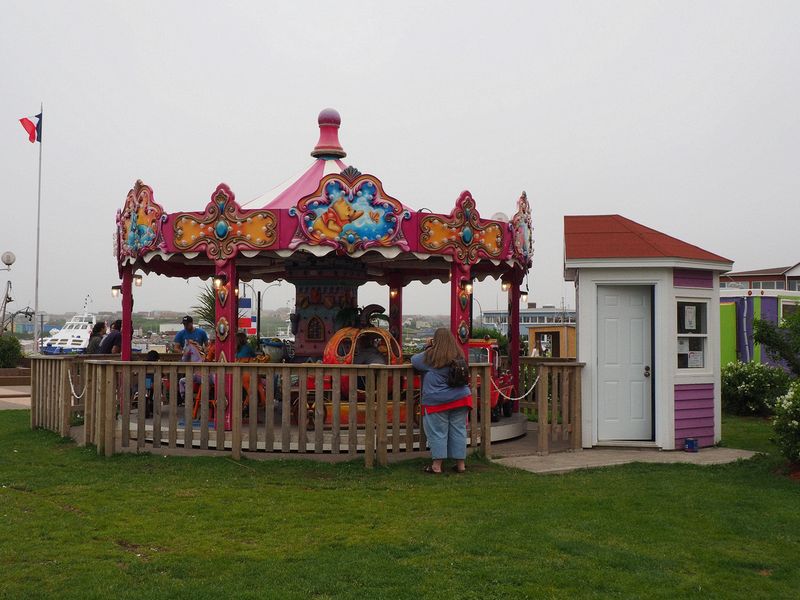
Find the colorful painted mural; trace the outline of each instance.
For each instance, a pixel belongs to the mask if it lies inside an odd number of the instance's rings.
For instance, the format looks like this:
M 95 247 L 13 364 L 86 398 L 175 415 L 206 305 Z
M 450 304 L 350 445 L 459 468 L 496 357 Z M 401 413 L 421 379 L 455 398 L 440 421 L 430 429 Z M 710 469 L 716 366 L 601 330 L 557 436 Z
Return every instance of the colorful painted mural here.
M 342 253 L 351 254 L 356 251 L 377 247 L 396 246 L 403 250 L 410 249 L 402 231 L 402 221 L 410 218 L 410 212 L 397 200 L 385 194 L 379 180 L 369 175 L 362 175 L 355 169 L 349 168 L 339 174 L 329 175 L 322 179 L 316 192 L 299 200 L 296 206 L 289 211 L 290 216 L 298 218 L 298 228 L 289 248 L 295 248 L 301 244 L 326 245 L 334 247 Z
M 504 246 L 503 229 L 500 223 L 482 220 L 475 206 L 475 202 L 469 192 L 463 192 L 459 197 L 453 210 L 447 217 L 440 215 L 432 215 L 423 217 L 420 222 L 420 243 L 423 248 L 433 253 L 442 253 L 451 252 L 461 262 L 465 264 L 476 263 L 479 257 L 494 258 L 500 257 Z
M 277 219 L 271 211 L 261 210 L 248 211 L 243 209 L 236 203 L 234 194 L 226 184 L 219 184 L 212 195 L 211 200 L 203 213 L 180 213 L 175 216 L 173 223 L 174 236 L 173 243 L 178 250 L 186 252 L 205 249 L 207 256 L 215 260 L 226 260 L 242 249 L 260 250 L 270 247 L 277 239 L 276 229 Z
M 163 241 L 161 230 L 162 223 L 166 218 L 162 207 L 154 201 L 153 190 L 138 179 L 128 194 L 123 209 L 117 212 L 117 231 L 118 239 L 117 250 L 119 258 L 131 257 L 135 258 L 149 251 L 156 250 Z
M 772 365 L 778 365 L 759 344 L 755 342 L 753 335 L 753 325 L 755 320 L 764 320 L 777 324 L 789 313 L 800 309 L 800 292 L 760 290 L 723 290 L 720 296 L 720 357 L 722 366 L 737 360 L 744 362 L 754 361 Z

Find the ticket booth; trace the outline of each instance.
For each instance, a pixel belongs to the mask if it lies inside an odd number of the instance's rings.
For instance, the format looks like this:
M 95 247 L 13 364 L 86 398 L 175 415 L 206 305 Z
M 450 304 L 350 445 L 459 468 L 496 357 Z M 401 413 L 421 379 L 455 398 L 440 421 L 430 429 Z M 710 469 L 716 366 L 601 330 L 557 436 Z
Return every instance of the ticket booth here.
M 700 446 L 710 446 L 719 441 L 721 417 L 720 367 L 719 275 L 731 269 L 733 261 L 618 215 L 565 216 L 565 278 L 576 285 L 577 327 L 577 360 L 586 364 L 582 374 L 583 446 L 628 446 L 682 449 L 686 438 L 696 438 Z

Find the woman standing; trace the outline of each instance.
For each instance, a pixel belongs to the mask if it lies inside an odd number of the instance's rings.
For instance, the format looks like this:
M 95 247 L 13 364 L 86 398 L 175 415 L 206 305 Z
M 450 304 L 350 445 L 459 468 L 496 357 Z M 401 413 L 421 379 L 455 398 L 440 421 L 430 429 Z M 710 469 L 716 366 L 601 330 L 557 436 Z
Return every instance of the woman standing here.
M 463 352 L 452 333 L 447 328 L 439 328 L 435 332 L 431 342 L 424 351 L 413 356 L 411 360 L 413 367 L 423 373 L 422 395 L 423 425 L 431 451 L 432 463 L 425 468 L 425 472 L 437 474 L 442 473 L 442 461 L 447 458 L 455 459 L 454 471 L 462 474 L 465 470 L 466 446 L 467 439 L 466 422 L 469 409 L 472 405 L 471 393 L 468 385 L 450 387 L 448 381 L 451 364 L 457 359 L 464 359 Z
M 97 322 L 93 327 L 90 336 L 89 342 L 85 351 L 86 354 L 98 354 L 100 345 L 101 342 L 106 333 L 106 326 L 105 322 Z

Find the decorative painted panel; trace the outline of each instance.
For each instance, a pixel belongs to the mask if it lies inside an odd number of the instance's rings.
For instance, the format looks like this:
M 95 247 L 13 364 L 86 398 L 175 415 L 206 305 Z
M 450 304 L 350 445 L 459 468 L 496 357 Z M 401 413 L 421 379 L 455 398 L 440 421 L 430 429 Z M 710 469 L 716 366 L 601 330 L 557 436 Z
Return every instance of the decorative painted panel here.
M 452 212 L 446 217 L 439 215 L 431 215 L 423 217 L 420 222 L 420 245 L 431 253 L 453 253 L 457 260 L 465 264 L 475 264 L 481 256 L 496 259 L 501 257 L 503 246 L 503 229 L 499 223 L 481 220 L 470 192 L 465 191 L 460 195 Z
M 290 209 L 289 215 L 298 218 L 298 227 L 289 247 L 294 248 L 302 244 L 333 246 L 341 254 L 351 254 L 356 251 L 377 247 L 395 246 L 407 251 L 409 246 L 402 232 L 401 222 L 410 218 L 410 213 L 401 203 L 384 192 L 380 180 L 370 175 L 362 175 L 355 168 L 349 167 L 340 174 L 332 174 L 323 178 L 315 192 L 299 200 L 296 206 Z
M 527 198 L 526 192 L 523 191 L 517 203 L 517 212 L 514 216 L 511 221 L 513 240 L 513 252 L 514 258 L 518 263 L 524 267 L 528 267 L 532 264 L 533 246 L 533 240 L 532 235 L 533 229 L 530 208 Z
M 147 252 L 156 250 L 163 241 L 161 227 L 166 218 L 162 207 L 155 202 L 152 188 L 144 184 L 141 180 L 137 180 L 134 186 L 128 193 L 123 209 L 117 212 L 117 224 L 118 236 L 117 257 L 121 260 L 127 257 L 135 258 Z
M 269 248 L 277 240 L 276 217 L 270 210 L 244 210 L 236 203 L 234 194 L 226 184 L 219 184 L 203 214 L 193 213 L 176 214 L 174 221 L 174 246 L 184 252 L 205 250 L 208 257 L 214 260 L 226 260 L 234 255 L 240 250 L 256 250 Z

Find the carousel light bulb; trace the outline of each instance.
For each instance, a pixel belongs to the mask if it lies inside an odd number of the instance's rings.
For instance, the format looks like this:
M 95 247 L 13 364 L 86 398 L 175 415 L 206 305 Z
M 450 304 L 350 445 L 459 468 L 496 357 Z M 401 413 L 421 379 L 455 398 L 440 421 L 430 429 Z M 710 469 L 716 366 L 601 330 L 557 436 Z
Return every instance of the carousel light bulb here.
M 523 303 L 527 303 L 528 297 L 528 290 L 521 292 L 520 297 L 521 302 Z
M 143 279 L 142 275 L 134 275 L 133 278 L 133 282 L 136 287 L 141 287 L 142 285 Z
M 391 290 L 390 288 L 390 297 L 392 298 L 396 298 L 398 294 L 398 290 L 396 288 L 392 288 Z
M 465 289 L 466 293 L 471 294 L 473 290 L 473 285 L 471 282 L 467 282 L 464 286 L 464 291 Z
M 511 286 L 511 283 L 507 281 L 503 281 L 501 285 L 502 292 L 503 291 L 509 291 Z
M 111 289 L 112 297 L 117 298 L 121 292 L 121 286 L 119 285 L 114 285 Z

